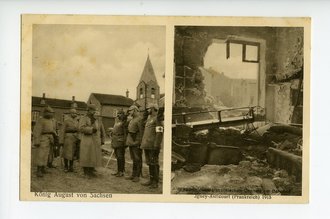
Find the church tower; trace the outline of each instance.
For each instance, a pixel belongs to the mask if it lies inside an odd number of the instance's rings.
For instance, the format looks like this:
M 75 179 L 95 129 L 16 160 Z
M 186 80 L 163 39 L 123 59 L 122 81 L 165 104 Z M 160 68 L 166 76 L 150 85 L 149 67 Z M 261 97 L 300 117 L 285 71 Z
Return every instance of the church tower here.
M 160 96 L 160 90 L 154 71 L 153 67 L 151 63 L 149 54 L 145 63 L 144 68 L 139 81 L 136 94 L 137 94 L 136 102 L 140 105 L 142 109 L 145 109 L 148 105 L 150 103 L 154 103 L 158 104 L 158 103 Z

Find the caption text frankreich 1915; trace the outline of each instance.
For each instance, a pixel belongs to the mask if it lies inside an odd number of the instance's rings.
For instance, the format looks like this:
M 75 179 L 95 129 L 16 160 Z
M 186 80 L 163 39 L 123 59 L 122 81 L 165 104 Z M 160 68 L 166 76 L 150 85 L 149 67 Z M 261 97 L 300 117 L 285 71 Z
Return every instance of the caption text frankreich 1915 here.
M 246 199 L 253 200 L 268 199 L 268 200 L 272 199 L 272 196 L 270 195 L 223 195 L 219 194 L 209 195 L 203 195 L 199 194 L 201 195 L 195 195 L 194 198 L 197 199 L 225 199 L 242 200 Z

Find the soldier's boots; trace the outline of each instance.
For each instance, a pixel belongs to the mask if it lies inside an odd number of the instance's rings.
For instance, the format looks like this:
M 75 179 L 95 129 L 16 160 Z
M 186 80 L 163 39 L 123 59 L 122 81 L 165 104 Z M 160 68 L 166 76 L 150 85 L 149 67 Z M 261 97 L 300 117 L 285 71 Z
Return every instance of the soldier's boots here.
M 64 158 L 64 171 L 66 174 L 69 170 L 68 165 L 68 160 Z
M 68 172 L 74 172 L 73 165 L 73 160 L 71 160 L 70 159 L 69 164 Z
M 56 168 L 56 166 L 54 166 L 50 161 L 47 165 L 48 168 Z
M 137 165 L 134 161 L 133 163 L 132 172 L 131 176 L 126 177 L 125 179 L 128 180 L 133 180 L 135 178 L 137 170 Z
M 145 182 L 146 183 L 141 183 L 142 185 L 147 186 L 151 186 L 152 183 L 154 179 L 154 170 L 152 166 L 153 165 L 149 165 L 149 178 L 150 176 L 149 181 Z
M 125 168 L 122 160 L 117 160 L 117 164 L 118 168 L 117 172 L 111 174 L 114 176 L 119 177 L 123 177 L 124 175 L 124 170 Z
M 110 174 L 117 177 L 123 177 L 124 176 L 124 172 L 120 171 L 117 171 L 117 172 Z
M 150 186 L 149 187 L 149 188 L 154 189 L 158 188 L 159 176 L 159 165 L 152 165 L 153 173 L 153 180 Z
M 45 166 L 42 166 L 40 167 L 42 174 L 48 174 L 50 172 L 46 171 L 46 170 Z
M 123 172 L 119 172 L 114 176 L 119 177 L 123 177 L 124 175 L 124 173 Z
M 41 166 L 37 166 L 37 171 L 36 176 L 39 177 L 43 177 L 42 171 L 41 170 Z
M 93 177 L 91 176 L 89 167 L 83 167 L 84 175 L 86 177 L 89 179 Z
M 140 177 L 136 176 L 132 179 L 132 182 L 139 182 L 140 181 Z
M 141 172 L 142 168 L 141 169 L 142 166 L 138 164 L 136 166 L 136 171 L 134 175 L 134 179 L 133 177 L 132 182 L 139 182 L 140 180 L 140 178 L 142 171 Z
M 89 167 L 89 171 L 88 171 L 90 176 L 93 177 L 97 177 L 96 172 L 97 172 L 95 168 L 93 167 Z
M 132 175 L 130 176 L 128 176 L 124 179 L 129 180 L 133 180 L 134 178 L 134 176 Z

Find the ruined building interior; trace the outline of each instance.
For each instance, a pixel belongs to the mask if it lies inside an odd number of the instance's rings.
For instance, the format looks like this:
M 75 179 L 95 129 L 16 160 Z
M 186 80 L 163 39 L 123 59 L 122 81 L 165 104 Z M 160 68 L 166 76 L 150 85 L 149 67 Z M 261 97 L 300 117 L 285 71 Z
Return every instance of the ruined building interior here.
M 264 194 L 301 196 L 302 185 L 303 95 L 304 30 L 300 27 L 217 27 L 181 26 L 175 28 L 175 47 L 174 55 L 175 69 L 172 126 L 172 194 L 194 194 L 211 193 L 234 194 Z

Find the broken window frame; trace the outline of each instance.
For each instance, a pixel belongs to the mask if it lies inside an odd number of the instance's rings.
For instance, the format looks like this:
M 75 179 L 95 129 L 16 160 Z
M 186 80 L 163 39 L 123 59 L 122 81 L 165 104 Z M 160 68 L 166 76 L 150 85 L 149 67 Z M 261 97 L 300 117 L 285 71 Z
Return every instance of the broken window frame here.
M 226 58 L 229 59 L 230 57 L 230 44 L 241 44 L 242 46 L 242 62 L 257 63 L 261 62 L 260 61 L 260 43 L 256 42 L 252 42 L 240 40 L 236 40 L 228 39 L 230 40 L 226 40 Z M 247 44 L 249 46 L 256 46 L 258 51 L 257 52 L 257 60 L 251 60 L 247 59 L 246 54 L 246 48 Z

